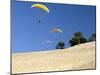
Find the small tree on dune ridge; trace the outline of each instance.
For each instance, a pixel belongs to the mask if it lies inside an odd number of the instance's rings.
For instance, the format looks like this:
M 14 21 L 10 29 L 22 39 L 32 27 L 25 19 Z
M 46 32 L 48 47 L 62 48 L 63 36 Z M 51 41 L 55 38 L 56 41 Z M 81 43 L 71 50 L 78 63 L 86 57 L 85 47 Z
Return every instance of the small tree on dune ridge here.
M 56 46 L 56 49 L 64 49 L 65 47 L 64 48 L 65 44 L 63 41 L 59 41 Z
M 81 32 L 76 32 L 72 35 L 74 36 L 69 40 L 70 46 L 72 46 L 83 43 L 87 42 L 87 40 L 83 35 Z

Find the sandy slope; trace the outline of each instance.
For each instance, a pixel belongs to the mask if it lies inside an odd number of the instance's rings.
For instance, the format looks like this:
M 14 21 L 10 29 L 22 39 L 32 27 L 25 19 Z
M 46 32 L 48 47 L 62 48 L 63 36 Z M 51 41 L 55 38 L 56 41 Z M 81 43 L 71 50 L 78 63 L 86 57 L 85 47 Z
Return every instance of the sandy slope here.
M 69 48 L 60 50 L 48 51 L 39 52 L 23 53 L 17 53 L 12 55 L 12 72 L 15 73 L 22 73 L 37 72 L 53 71 L 73 70 L 76 69 L 95 69 L 95 42 L 92 42 L 88 43 L 82 44 Z

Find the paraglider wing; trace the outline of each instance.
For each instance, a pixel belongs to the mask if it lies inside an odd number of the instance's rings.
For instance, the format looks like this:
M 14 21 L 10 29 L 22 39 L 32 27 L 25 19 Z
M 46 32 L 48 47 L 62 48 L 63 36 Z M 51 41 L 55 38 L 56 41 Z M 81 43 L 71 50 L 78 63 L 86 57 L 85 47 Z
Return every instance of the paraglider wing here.
M 58 32 L 62 33 L 63 31 L 62 30 L 58 28 L 55 28 L 50 31 L 54 32 Z
M 43 45 L 46 44 L 51 44 L 53 42 L 50 40 L 46 40 L 40 43 Z
M 48 13 L 49 13 L 49 9 L 44 5 L 42 4 L 34 4 L 30 7 L 32 8 L 36 7 L 41 9 L 47 12 Z

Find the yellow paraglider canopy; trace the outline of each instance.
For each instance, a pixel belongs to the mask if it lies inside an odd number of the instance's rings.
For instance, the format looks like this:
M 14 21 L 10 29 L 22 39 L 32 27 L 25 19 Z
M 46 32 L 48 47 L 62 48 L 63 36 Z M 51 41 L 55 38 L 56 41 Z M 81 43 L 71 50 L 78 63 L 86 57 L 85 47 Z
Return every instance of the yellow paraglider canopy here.
M 31 7 L 31 8 L 36 7 L 41 9 L 49 13 L 49 10 L 45 5 L 41 4 L 33 4 Z

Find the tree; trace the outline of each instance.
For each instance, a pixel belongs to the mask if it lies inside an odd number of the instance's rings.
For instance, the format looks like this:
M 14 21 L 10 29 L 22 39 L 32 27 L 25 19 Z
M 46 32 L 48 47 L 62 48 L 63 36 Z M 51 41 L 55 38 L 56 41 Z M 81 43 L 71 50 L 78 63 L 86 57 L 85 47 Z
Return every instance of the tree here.
M 83 43 L 87 42 L 87 40 L 83 35 L 81 32 L 77 32 L 75 33 L 74 33 L 72 38 L 71 39 L 70 41 L 69 39 L 70 46 L 72 46 Z
M 96 34 L 94 32 L 90 38 L 89 37 L 89 42 L 94 41 L 96 41 Z
M 56 46 L 56 49 L 64 49 L 65 47 L 64 48 L 65 44 L 63 41 L 59 41 Z
M 82 36 L 82 33 L 80 32 L 76 32 L 75 34 L 74 32 L 74 37 L 77 39 L 78 43 L 79 44 L 80 44 L 80 40 Z

